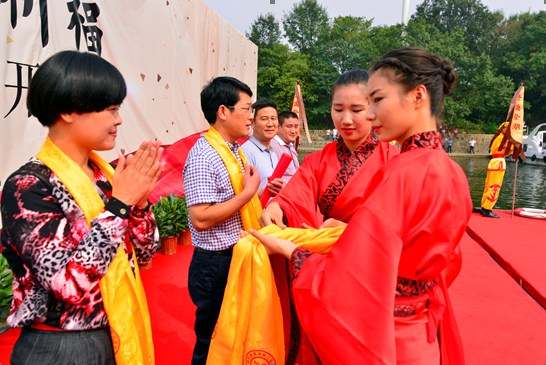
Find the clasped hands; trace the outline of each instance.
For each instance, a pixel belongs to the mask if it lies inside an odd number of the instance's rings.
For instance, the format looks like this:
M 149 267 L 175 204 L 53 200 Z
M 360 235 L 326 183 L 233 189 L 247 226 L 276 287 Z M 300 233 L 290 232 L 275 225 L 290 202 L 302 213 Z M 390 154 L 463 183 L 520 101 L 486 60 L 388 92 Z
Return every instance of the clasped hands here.
M 148 205 L 148 198 L 152 192 L 164 166 L 164 162 L 159 162 L 164 149 L 161 147 L 162 141 L 152 140 L 142 142 L 137 152 L 133 155 L 124 156 L 120 153 L 117 167 L 112 179 L 113 181 L 112 196 L 124 203 L 128 205 L 135 205 L 144 210 Z

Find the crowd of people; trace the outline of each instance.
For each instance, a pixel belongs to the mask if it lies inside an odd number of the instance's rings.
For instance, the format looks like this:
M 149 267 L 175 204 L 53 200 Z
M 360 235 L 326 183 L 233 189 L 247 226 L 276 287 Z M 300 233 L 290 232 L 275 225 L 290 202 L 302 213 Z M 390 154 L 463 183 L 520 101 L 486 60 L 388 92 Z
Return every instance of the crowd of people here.
M 195 344 L 191 364 L 206 364 L 230 275 L 234 248 L 240 240 L 255 236 L 272 259 L 281 258 L 281 272 L 290 273 L 287 311 L 294 324 L 285 340 L 287 364 L 464 364 L 464 357 L 447 289 L 460 271 L 460 242 L 473 209 L 468 184 L 462 169 L 446 155 L 436 123 L 442 111 L 443 100 L 456 79 L 452 64 L 419 48 L 403 48 L 387 53 L 368 70 L 345 71 L 333 85 L 331 114 L 335 129 L 333 142 L 299 162 L 295 144 L 301 126 L 296 113 L 278 110 L 275 101 L 261 99 L 253 103 L 251 87 L 232 77 L 215 77 L 201 90 L 201 108 L 209 126 L 190 151 L 182 175 L 194 251 L 188 273 L 188 290 L 195 307 Z M 14 300 L 8 324 L 24 328 L 13 350 L 11 364 L 109 364 L 148 363 L 154 353 L 145 298 L 137 267 L 148 262 L 157 251 L 158 233 L 148 199 L 163 168 L 161 141 L 145 141 L 134 155 L 120 156 L 115 170 L 94 152 L 113 149 L 121 119 L 118 112 L 127 90 L 122 76 L 112 64 L 93 54 L 64 51 L 43 62 L 30 82 L 27 107 L 50 132 L 39 154 L 7 179 L 2 200 L 2 244 L 5 255 L 14 272 Z M 259 230 L 272 224 L 286 230 L 345 230 L 326 255 L 298 246 L 292 236 L 268 236 Z M 282 178 L 271 179 L 282 153 L 293 158 Z M 263 207 L 258 198 L 267 190 L 273 198 Z M 248 136 L 253 133 L 241 147 L 237 141 Z

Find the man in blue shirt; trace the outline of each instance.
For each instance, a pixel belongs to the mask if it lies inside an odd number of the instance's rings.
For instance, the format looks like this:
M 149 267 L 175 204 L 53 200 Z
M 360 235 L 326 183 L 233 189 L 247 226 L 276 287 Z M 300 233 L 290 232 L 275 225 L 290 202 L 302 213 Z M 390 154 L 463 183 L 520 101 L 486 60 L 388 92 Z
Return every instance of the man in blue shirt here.
M 185 195 L 189 213 L 192 244 L 195 248 L 188 274 L 188 288 L 191 299 L 197 307 L 194 327 L 197 339 L 193 354 L 192 365 L 205 365 L 211 339 L 219 314 L 227 281 L 234 245 L 238 242 L 239 233 L 243 226 L 239 210 L 255 196 L 260 183 L 260 178 L 256 169 L 249 164 L 244 168 L 238 152 L 239 148 L 237 140 L 248 135 L 252 121 L 252 92 L 247 85 L 232 77 L 219 77 L 212 80 L 201 92 L 201 106 L 206 119 L 222 137 L 223 141 L 235 156 L 244 174 L 242 192 L 235 195 L 228 171 L 216 149 L 202 135 L 189 153 L 183 173 Z
M 275 179 L 268 184 L 268 179 L 272 174 L 277 165 L 279 160 L 271 145 L 271 141 L 276 135 L 278 131 L 277 104 L 270 100 L 263 99 L 253 103 L 254 115 L 252 126 L 253 130 L 253 134 L 245 144 L 241 147 L 249 164 L 257 168 L 261 181 L 258 192 L 258 196 L 261 196 L 265 188 L 268 188 L 272 197 L 276 196 L 282 188 L 284 183 L 282 178 Z

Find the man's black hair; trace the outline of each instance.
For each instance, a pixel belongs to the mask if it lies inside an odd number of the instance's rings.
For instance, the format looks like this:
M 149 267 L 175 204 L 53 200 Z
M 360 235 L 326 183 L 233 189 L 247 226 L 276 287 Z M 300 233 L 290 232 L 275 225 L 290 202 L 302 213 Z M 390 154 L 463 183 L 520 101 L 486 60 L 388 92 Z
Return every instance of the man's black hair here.
M 280 126 L 282 126 L 283 125 L 285 120 L 287 119 L 294 118 L 297 120 L 299 120 L 298 115 L 295 113 L 291 111 L 282 111 L 278 116 L 278 121 Z
M 43 126 L 48 126 L 60 118 L 60 114 L 75 112 L 79 114 L 90 112 L 99 112 L 113 105 L 121 104 L 127 93 L 126 84 L 122 75 L 113 65 L 104 59 L 92 53 L 82 53 L 75 51 L 62 51 L 52 56 L 41 65 L 32 78 L 28 89 L 27 106 L 29 112 L 37 118 Z
M 257 100 L 252 106 L 255 118 L 259 111 L 260 110 L 267 107 L 271 107 L 277 110 L 277 104 L 274 102 L 270 100 L 266 99 L 259 99 L 261 100 Z
M 216 122 L 216 117 L 218 110 L 221 105 L 228 107 L 233 107 L 241 98 L 239 93 L 245 93 L 252 97 L 252 91 L 246 84 L 232 77 L 218 77 L 213 79 L 205 86 L 201 92 L 201 107 L 205 117 L 211 126 Z

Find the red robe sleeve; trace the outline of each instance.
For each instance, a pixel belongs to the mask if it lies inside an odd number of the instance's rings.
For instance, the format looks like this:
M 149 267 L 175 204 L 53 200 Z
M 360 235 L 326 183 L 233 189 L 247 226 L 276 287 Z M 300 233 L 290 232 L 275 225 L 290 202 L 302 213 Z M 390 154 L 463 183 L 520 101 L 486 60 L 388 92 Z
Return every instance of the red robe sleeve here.
M 294 300 L 301 323 L 323 363 L 334 364 L 362 363 L 369 364 L 396 364 L 395 330 L 393 311 L 397 276 L 415 280 L 427 278 L 438 279 L 451 258 L 452 252 L 461 239 L 470 216 L 472 206 L 467 180 L 461 169 L 443 151 L 419 149 L 401 154 L 377 173 L 366 190 L 364 203 L 351 219 L 345 231 L 328 255 L 313 254 L 304 261 L 293 285 Z
M 307 156 L 304 161 L 289 182 L 277 197 L 273 198 L 270 202 L 275 202 L 279 204 L 284 213 L 290 227 L 297 228 L 302 228 L 302 222 L 317 228 L 322 224 L 322 216 L 319 211 L 317 203 L 319 191 L 319 183 L 318 181 L 320 164 L 322 156 L 326 151 L 318 151 Z M 333 146 L 335 154 L 334 144 L 326 145 L 325 150 L 331 149 Z M 334 168 L 339 169 L 339 165 Z

